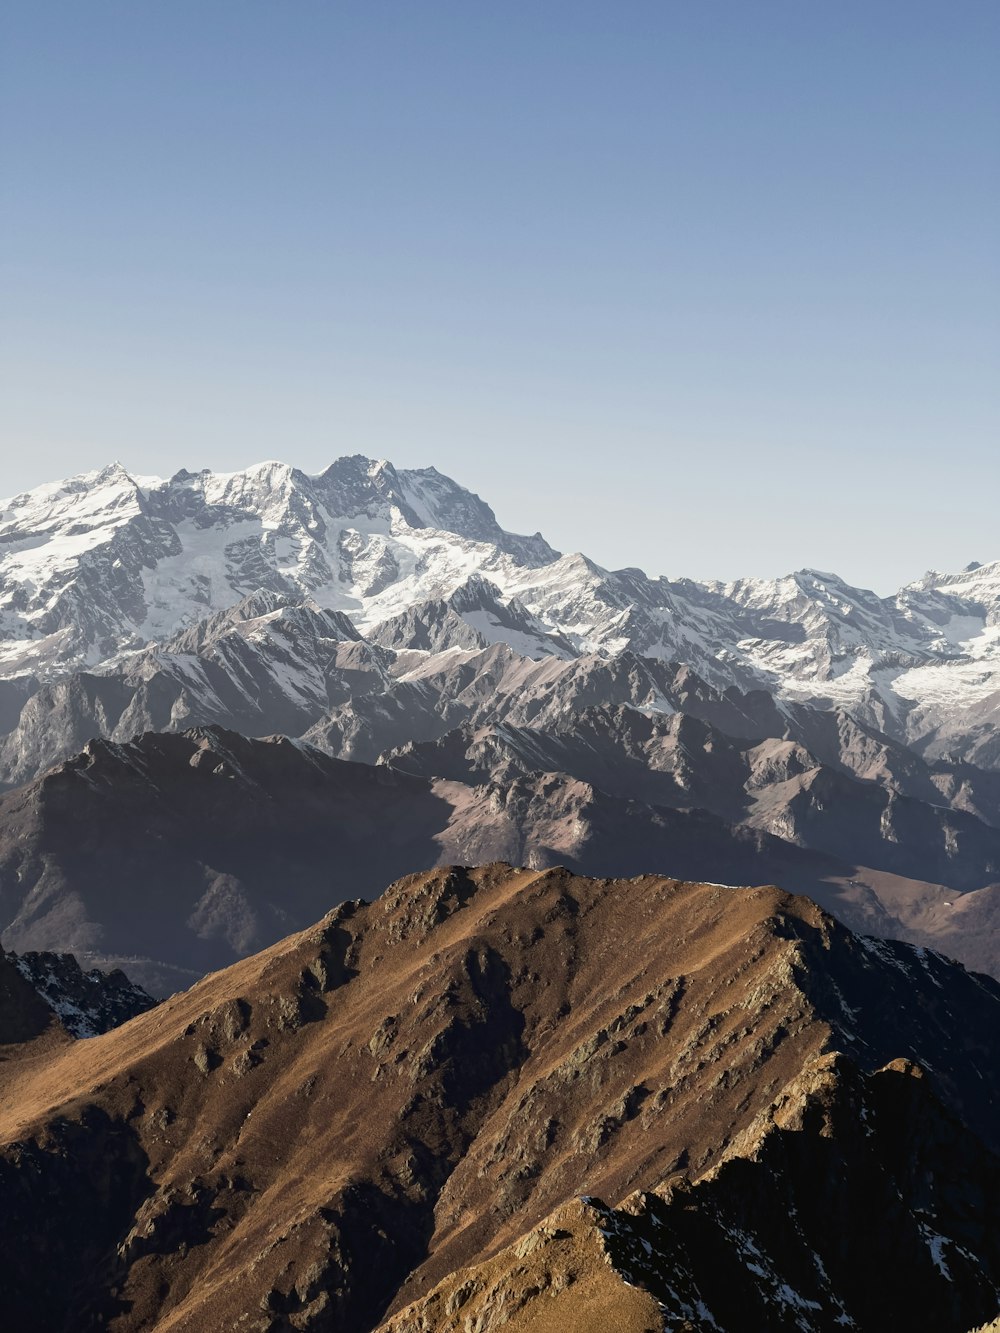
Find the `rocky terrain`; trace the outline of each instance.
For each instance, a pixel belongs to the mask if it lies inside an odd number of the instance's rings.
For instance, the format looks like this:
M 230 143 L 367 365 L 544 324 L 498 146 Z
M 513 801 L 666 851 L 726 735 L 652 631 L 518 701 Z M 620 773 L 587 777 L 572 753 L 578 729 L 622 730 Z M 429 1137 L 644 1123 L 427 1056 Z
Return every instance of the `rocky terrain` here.
M 455 866 L 401 879 L 371 904 L 345 902 L 316 925 L 224 970 L 100 1038 L 54 1045 L 22 1032 L 19 1059 L 0 1065 L 0 1184 L 2 1188 L 0 1295 L 9 1324 L 22 1330 L 172 1330 L 511 1331 L 810 1330 L 916 1328 L 966 1333 L 1000 1311 L 1000 1142 L 994 1109 L 1000 1090 L 1000 986 L 926 950 L 855 936 L 808 900 L 770 888 L 730 889 L 651 876 L 613 881 L 497 865 L 472 871 Z
M 95 1037 L 154 1007 L 154 999 L 119 970 L 106 973 L 96 969 L 84 972 L 73 955 L 35 952 L 20 955 L 0 949 L 0 1062 L 20 1053 L 17 1047 L 44 1034 L 47 1041 Z
M 74 955 L 32 951 L 22 955 L 7 952 L 4 956 L 29 983 L 71 1036 L 77 1039 L 98 1036 L 155 1006 L 155 999 L 118 969 L 107 972 L 94 968 L 84 972 Z

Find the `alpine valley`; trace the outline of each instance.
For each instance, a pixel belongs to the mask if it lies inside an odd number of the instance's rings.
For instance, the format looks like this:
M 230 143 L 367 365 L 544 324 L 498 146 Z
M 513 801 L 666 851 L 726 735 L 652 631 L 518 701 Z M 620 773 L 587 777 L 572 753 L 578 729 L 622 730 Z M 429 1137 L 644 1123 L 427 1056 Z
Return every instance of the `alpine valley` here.
M 226 475 L 133 476 L 117 464 L 0 503 L 0 1311 L 18 1333 L 830 1333 L 965 1333 L 1000 1325 L 1000 966 L 1000 562 L 921 578 L 887 599 L 817 571 L 723 584 L 613 570 L 501 528 L 488 504 L 443 475 L 350 456 L 314 477 L 277 462 Z

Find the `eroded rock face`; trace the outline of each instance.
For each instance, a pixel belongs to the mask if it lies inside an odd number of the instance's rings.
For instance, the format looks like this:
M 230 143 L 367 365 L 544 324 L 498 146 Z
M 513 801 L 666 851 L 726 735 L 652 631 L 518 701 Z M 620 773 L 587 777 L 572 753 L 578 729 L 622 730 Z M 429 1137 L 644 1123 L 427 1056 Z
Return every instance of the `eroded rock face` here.
M 475 870 L 452 867 L 402 879 L 372 904 L 345 902 L 318 925 L 208 978 L 118 1030 L 24 1066 L 0 1104 L 0 1172 L 17 1203 L 0 1221 L 6 1263 L 0 1289 L 16 1328 L 332 1330 L 604 1330 L 610 1311 L 630 1333 L 672 1326 L 700 1329 L 886 1329 L 896 1317 L 929 1310 L 943 1333 L 988 1321 L 999 1279 L 997 1127 L 999 986 L 919 949 L 858 939 L 811 903 L 770 889 L 726 889 L 653 877 L 608 882 L 494 865 Z M 106 1202 L 72 1263 L 89 1196 Z M 66 1285 L 21 1281 L 67 1262 Z
M 995 1304 L 1000 1247 L 979 1228 L 994 1206 L 998 1161 L 940 1104 L 919 1067 L 902 1060 L 866 1075 L 847 1057 L 828 1053 L 811 1062 L 762 1116 L 728 1148 L 719 1164 L 695 1182 L 679 1173 L 655 1191 L 637 1191 L 613 1208 L 590 1196 L 568 1203 L 499 1255 L 454 1273 L 379 1327 L 381 1333 L 464 1333 L 468 1330 L 572 1328 L 580 1333 L 601 1333 L 610 1323 L 641 1333 L 669 1328 L 736 1331 L 918 1328 L 963 1329 Z

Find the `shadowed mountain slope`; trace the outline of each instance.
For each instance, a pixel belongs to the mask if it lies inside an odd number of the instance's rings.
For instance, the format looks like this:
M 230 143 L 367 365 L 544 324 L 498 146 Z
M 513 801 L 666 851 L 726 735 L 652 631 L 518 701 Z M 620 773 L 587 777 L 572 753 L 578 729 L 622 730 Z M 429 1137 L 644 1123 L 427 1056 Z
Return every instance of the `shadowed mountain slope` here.
M 119 971 L 104 973 L 95 969 L 85 973 L 71 954 L 29 953 L 22 956 L 0 949 L 0 1063 L 23 1057 L 26 1045 L 45 1037 L 47 1043 L 61 1044 L 69 1038 L 91 1037 L 106 1032 L 155 1006 L 154 999 Z
M 853 924 L 891 935 L 900 925 L 849 865 L 749 826 L 731 826 L 710 812 L 662 807 L 609 793 L 567 774 L 523 771 L 473 774 L 464 782 L 339 761 L 302 744 L 281 738 L 251 740 L 213 727 L 177 734 L 150 734 L 126 745 L 98 741 L 33 783 L 0 796 L 0 928 L 8 949 L 73 951 L 87 966 L 117 966 L 156 995 L 168 994 L 312 921 L 339 900 L 373 894 L 411 867 L 504 860 L 539 868 L 559 864 L 581 873 L 612 876 L 658 871 L 726 883 L 779 883 L 824 901 Z M 881 892 L 910 900 L 912 887 L 887 876 Z
M 509 725 L 458 728 L 433 741 L 410 743 L 384 758 L 401 771 L 474 783 L 503 782 L 536 772 L 563 772 L 615 797 L 675 808 L 708 810 L 727 822 L 759 830 L 840 859 L 911 878 L 931 879 L 960 891 L 978 889 L 1000 879 L 1000 830 L 965 810 L 947 809 L 938 800 L 932 803 L 822 763 L 800 744 L 782 737 L 753 742 L 730 737 L 700 719 L 684 714 L 651 716 L 630 706 L 585 709 L 545 729 Z
M 406 866 L 435 864 L 441 857 L 435 837 L 447 824 L 451 809 L 428 782 L 381 769 L 343 763 L 285 740 L 254 741 L 213 728 L 181 734 L 150 734 L 127 746 L 98 741 L 36 782 L 0 797 L 0 906 L 5 944 L 20 951 L 58 946 L 89 960 L 120 962 L 132 977 L 163 994 L 305 925 L 332 904 L 398 876 Z

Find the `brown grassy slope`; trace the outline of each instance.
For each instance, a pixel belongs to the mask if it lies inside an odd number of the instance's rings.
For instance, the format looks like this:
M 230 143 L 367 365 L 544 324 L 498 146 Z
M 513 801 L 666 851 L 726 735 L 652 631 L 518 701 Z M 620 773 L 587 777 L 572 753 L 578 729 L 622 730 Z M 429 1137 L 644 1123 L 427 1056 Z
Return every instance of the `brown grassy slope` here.
M 2 1298 L 22 1329 L 204 1330 L 225 1328 L 367 1330 L 464 1264 L 484 1262 L 580 1193 L 616 1202 L 634 1191 L 702 1175 L 821 1053 L 834 1044 L 871 1069 L 899 1055 L 932 1060 L 941 1095 L 967 1121 L 988 1134 L 1000 1081 L 995 1041 L 1000 989 L 947 964 L 886 945 L 867 949 L 809 901 L 770 888 L 734 890 L 651 877 L 605 882 L 496 866 L 430 872 L 402 880 L 371 905 L 343 905 L 318 926 L 220 972 L 110 1034 L 11 1067 L 0 1092 L 0 1189 L 4 1194 Z M 56 1268 L 59 1284 L 38 1281 Z

